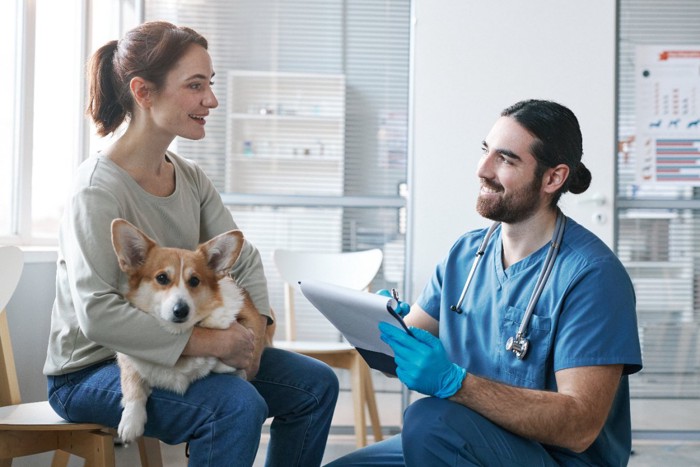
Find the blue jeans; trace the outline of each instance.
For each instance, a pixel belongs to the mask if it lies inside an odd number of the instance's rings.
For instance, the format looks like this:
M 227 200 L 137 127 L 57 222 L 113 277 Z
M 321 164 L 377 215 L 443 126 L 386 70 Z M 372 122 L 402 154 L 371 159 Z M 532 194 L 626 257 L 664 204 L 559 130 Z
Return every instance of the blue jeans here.
M 370 466 L 428 466 L 432 467 L 447 466 L 530 466 L 553 467 L 560 465 L 541 444 L 518 436 L 501 428 L 470 409 L 456 403 L 443 399 L 431 397 L 417 400 L 406 410 L 403 430 L 401 434 L 349 454 L 330 463 L 325 467 Z
M 279 349 L 269 348 L 263 352 L 259 373 L 252 382 L 227 374 L 212 374 L 193 383 L 183 396 L 169 391 L 154 389 L 147 403 L 148 420 L 145 428 L 145 436 L 157 438 L 168 444 L 189 443 L 189 465 L 202 466 L 252 465 L 256 457 L 263 423 L 267 417 L 274 417 L 270 429 L 271 436 L 266 459 L 266 466 L 319 466 L 322 459 L 338 394 L 338 381 L 334 372 L 326 365 L 314 359 Z M 49 401 L 56 412 L 68 421 L 98 423 L 111 427 L 117 427 L 121 416 L 121 391 L 119 368 L 113 359 L 70 374 L 48 377 Z

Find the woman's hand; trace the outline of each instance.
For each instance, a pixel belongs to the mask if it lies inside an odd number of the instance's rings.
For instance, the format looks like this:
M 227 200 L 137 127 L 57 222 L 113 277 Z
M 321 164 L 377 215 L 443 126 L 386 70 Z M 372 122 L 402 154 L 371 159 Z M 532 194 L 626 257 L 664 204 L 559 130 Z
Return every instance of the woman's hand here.
M 255 353 L 255 335 L 253 331 L 245 327 L 238 322 L 234 322 L 228 329 L 221 330 L 222 336 L 217 336 L 220 346 L 218 358 L 225 364 L 238 369 L 243 369 L 247 370 L 253 361 Z
M 254 332 L 235 321 L 228 329 L 214 329 L 195 326 L 188 342 L 183 351 L 182 355 L 193 356 L 216 357 L 229 366 L 239 369 L 247 369 L 252 363 L 255 352 L 255 337 Z

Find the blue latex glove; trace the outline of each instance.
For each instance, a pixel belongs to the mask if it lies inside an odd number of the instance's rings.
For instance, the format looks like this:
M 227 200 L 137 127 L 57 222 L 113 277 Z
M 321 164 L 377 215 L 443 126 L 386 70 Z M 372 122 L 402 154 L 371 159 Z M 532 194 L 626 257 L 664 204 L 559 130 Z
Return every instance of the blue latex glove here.
M 410 311 L 410 306 L 407 302 L 398 301 L 398 305 L 397 305 L 395 310 L 398 315 L 404 318 Z M 389 290 L 385 289 L 378 290 L 375 294 L 385 296 L 389 298 L 394 298 Z
M 410 336 L 402 330 L 388 323 L 380 322 L 379 327 L 381 334 L 380 338 L 393 349 L 397 366 L 397 376 L 408 388 L 424 394 L 443 398 L 447 398 L 453 395 L 461 388 L 462 382 L 466 376 L 466 370 L 450 361 L 444 348 L 439 339 L 423 329 L 414 327 L 410 328 L 415 337 Z

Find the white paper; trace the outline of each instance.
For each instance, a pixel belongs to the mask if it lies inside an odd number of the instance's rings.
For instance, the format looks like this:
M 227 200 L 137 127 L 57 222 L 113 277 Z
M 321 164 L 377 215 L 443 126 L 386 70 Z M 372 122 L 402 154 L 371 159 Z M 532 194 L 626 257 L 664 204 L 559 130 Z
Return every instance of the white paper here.
M 350 344 L 355 347 L 394 356 L 392 349 L 380 339 L 380 334 L 378 327 L 378 322 L 385 322 L 400 328 L 400 324 L 396 320 L 388 311 L 387 304 L 391 299 L 385 296 L 359 291 L 320 281 L 306 280 L 300 282 L 300 289 L 303 294 L 312 304 L 318 310 L 343 334 Z

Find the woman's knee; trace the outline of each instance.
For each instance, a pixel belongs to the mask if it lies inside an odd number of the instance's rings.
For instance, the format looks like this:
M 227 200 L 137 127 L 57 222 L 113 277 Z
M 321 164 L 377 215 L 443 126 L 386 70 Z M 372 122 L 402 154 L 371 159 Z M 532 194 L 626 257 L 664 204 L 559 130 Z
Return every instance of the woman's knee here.
M 264 399 L 252 385 L 236 376 L 224 374 L 212 374 L 207 377 L 194 383 L 185 395 L 185 399 L 189 400 L 194 406 L 199 406 L 203 412 L 210 412 L 213 417 L 218 419 L 233 418 L 241 421 L 245 420 L 252 424 L 262 424 L 267 417 L 268 408 Z
M 250 423 L 262 425 L 268 415 L 268 407 L 264 399 L 252 385 L 246 384 L 245 386 L 229 393 L 227 397 L 222 397 L 219 403 L 222 411 L 222 418 L 228 415 L 238 418 L 242 417 L 248 419 Z
M 317 381 L 324 385 L 325 391 L 328 395 L 336 400 L 339 392 L 339 381 L 337 375 L 333 369 L 329 366 L 325 364 L 317 365 L 316 373 L 315 377 Z

